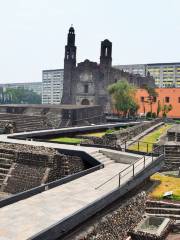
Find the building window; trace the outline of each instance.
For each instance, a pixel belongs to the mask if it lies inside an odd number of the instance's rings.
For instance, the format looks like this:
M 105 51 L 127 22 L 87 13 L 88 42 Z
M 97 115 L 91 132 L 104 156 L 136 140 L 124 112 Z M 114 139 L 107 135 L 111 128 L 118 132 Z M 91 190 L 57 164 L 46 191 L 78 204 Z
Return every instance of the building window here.
M 141 102 L 144 102 L 144 97 L 142 95 L 141 100 Z
M 178 103 L 180 103 L 180 97 L 178 97 Z
M 84 93 L 88 93 L 89 89 L 88 85 L 86 85 L 88 84 L 84 85 Z
M 165 102 L 168 103 L 169 103 L 170 99 L 169 97 L 165 97 Z
M 153 97 L 153 102 L 156 102 L 157 100 L 157 98 L 155 97 Z

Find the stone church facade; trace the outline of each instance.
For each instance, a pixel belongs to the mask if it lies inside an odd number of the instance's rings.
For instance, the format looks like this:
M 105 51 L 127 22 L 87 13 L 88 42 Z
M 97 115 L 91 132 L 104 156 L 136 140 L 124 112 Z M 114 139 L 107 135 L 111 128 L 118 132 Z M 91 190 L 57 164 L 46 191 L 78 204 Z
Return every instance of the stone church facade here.
M 143 77 L 139 75 L 134 75 L 112 67 L 112 43 L 107 39 L 101 42 L 101 46 L 100 63 L 90 61 L 86 59 L 85 61 L 78 64 L 76 64 L 76 57 L 75 34 L 74 27 L 70 27 L 67 39 L 67 45 L 65 46 L 64 69 L 64 78 L 63 91 L 62 104 L 92 105 L 102 105 L 105 111 L 110 110 L 110 97 L 108 93 L 107 88 L 110 84 L 117 82 L 119 80 L 124 79 L 140 88 L 144 85 L 147 84 L 154 87 L 154 80 L 151 76 Z

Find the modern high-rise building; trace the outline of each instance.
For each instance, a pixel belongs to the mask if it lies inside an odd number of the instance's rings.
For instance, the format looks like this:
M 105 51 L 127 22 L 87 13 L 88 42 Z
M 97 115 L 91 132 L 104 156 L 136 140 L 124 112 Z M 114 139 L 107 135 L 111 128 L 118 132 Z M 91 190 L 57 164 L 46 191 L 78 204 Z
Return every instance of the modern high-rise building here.
M 157 87 L 163 88 L 170 87 L 180 87 L 180 63 L 156 63 L 152 64 L 143 64 L 123 65 L 118 65 L 113 67 L 132 73 L 137 74 L 143 75 L 141 76 L 146 76 L 148 73 L 149 72 L 151 76 L 155 79 L 155 83 Z
M 147 71 L 153 76 L 155 80 L 155 84 L 159 87 L 180 87 L 180 63 L 157 63 L 155 64 L 147 64 Z
M 42 83 L 43 81 L 42 90 L 42 104 L 60 104 L 61 102 L 62 95 L 63 91 L 63 86 L 64 70 L 62 69 L 56 69 L 52 70 L 43 70 L 42 75 Z
M 0 89 L 1 87 L 4 91 L 8 88 L 12 88 L 16 89 L 21 88 L 34 91 L 36 93 L 39 95 L 42 95 L 42 82 L 26 82 L 22 83 L 12 83 L 4 84 L 0 84 Z

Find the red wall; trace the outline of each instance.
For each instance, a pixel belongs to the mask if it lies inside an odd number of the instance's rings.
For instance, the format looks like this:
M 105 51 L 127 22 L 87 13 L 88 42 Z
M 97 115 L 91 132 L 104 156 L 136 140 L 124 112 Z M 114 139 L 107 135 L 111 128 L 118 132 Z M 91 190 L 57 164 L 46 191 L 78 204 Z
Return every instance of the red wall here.
M 168 117 L 176 118 L 180 118 L 180 104 L 179 100 L 180 96 L 180 88 L 157 88 L 156 91 L 159 94 L 155 103 L 153 103 L 152 110 L 153 108 L 153 112 L 157 112 L 157 105 L 159 99 L 162 107 L 163 103 L 167 105 L 171 104 L 173 107 L 173 109 L 168 113 Z M 141 97 L 145 97 L 145 101 L 148 95 L 147 91 L 143 89 L 138 89 L 137 91 L 137 95 L 136 95 L 138 103 L 140 107 L 138 111 L 139 114 L 143 114 L 144 112 L 144 107 L 146 114 L 149 110 L 150 112 L 150 107 L 148 103 L 144 103 L 141 101 Z M 165 97 L 169 97 L 169 103 L 166 103 L 165 101 Z

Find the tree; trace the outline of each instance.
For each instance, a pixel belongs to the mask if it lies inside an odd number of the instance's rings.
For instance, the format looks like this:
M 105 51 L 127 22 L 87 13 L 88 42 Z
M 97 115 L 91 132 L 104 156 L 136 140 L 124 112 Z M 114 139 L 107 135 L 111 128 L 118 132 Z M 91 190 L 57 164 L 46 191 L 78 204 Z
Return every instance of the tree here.
M 159 117 L 159 113 L 161 112 L 162 108 L 160 101 L 161 100 L 158 100 L 157 111 L 157 117 Z
M 125 80 L 121 80 L 109 86 L 108 89 L 109 94 L 112 96 L 112 101 L 114 106 L 117 111 L 122 113 L 124 115 L 122 116 L 127 116 L 129 114 L 134 115 L 138 108 L 139 107 L 135 99 L 136 92 L 136 88 Z
M 146 86 L 145 84 L 144 89 L 147 91 L 148 95 L 146 102 L 150 105 L 151 118 L 152 116 L 152 106 L 155 101 L 155 100 L 158 96 L 158 94 L 155 90 L 155 88 L 151 87 L 150 88 L 147 84 Z
M 16 88 L 18 89 L 12 88 L 7 88 L 4 94 L 6 94 L 10 96 L 11 96 L 11 103 L 18 104 L 40 104 L 41 102 L 41 96 L 34 92 L 34 91 L 22 88 Z
M 162 116 L 166 118 L 168 113 L 173 109 L 172 105 L 170 104 L 168 105 L 164 104 L 162 108 Z

